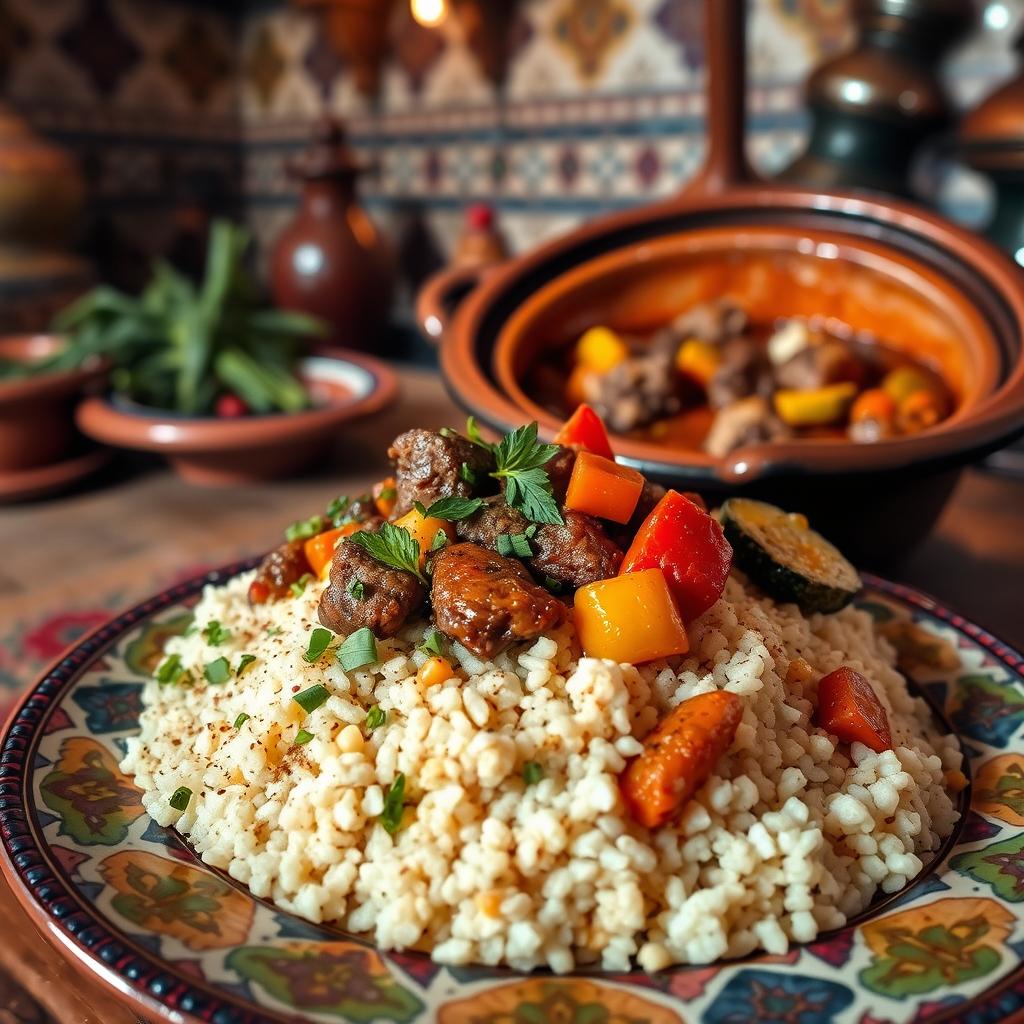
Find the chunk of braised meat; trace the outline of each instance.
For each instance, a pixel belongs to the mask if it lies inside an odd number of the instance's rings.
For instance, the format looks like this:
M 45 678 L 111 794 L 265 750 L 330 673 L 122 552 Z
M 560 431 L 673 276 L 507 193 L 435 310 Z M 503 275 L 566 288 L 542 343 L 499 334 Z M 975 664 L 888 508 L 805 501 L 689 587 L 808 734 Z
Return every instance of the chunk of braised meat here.
M 525 563 L 539 576 L 549 577 L 574 589 L 616 575 L 624 552 L 611 538 L 600 523 L 592 517 L 570 510 L 563 510 L 564 524 L 539 524 L 534 535 L 529 541 L 533 554 Z M 524 534 L 531 524 L 527 518 L 499 498 L 490 499 L 477 515 L 455 524 L 460 539 L 496 550 L 498 536 Z
M 685 395 L 680 378 L 673 365 L 674 352 L 667 350 L 654 350 L 638 355 L 630 356 L 605 373 L 591 378 L 587 395 L 595 409 L 612 431 L 621 433 L 645 426 L 655 421 L 679 412 L 683 407 Z
M 707 453 L 721 458 L 734 450 L 749 444 L 780 440 L 790 436 L 791 431 L 776 415 L 766 399 L 756 395 L 733 402 L 718 411 L 705 440 L 704 446 Z
M 738 400 L 753 395 L 770 396 L 775 388 L 771 366 L 761 346 L 749 338 L 737 337 L 723 343 L 720 348 L 721 361 L 707 388 L 708 405 L 717 410 Z
M 747 327 L 748 319 L 745 311 L 729 299 L 720 299 L 699 304 L 679 315 L 657 333 L 653 342 L 655 346 L 669 349 L 673 355 L 682 342 L 690 338 L 695 338 L 714 344 L 721 344 L 744 333 Z
M 862 387 L 866 378 L 866 366 L 849 347 L 839 340 L 832 340 L 814 345 L 808 345 L 775 369 L 775 381 L 780 388 L 804 390 L 819 388 L 830 384 L 850 381 Z
M 564 502 L 577 455 L 576 450 L 570 447 L 560 445 L 556 454 L 544 466 L 552 486 L 553 495 L 560 505 Z
M 488 478 L 494 467 L 493 454 L 459 435 L 446 435 L 418 428 L 407 431 L 396 438 L 387 454 L 394 461 L 397 496 L 395 516 L 399 516 L 412 509 L 417 500 L 427 507 L 440 498 L 455 496 L 468 498 L 478 491 L 494 490 L 497 484 Z
M 248 590 L 248 597 L 250 604 L 260 604 L 285 597 L 290 593 L 292 585 L 299 582 L 303 576 L 311 572 L 311 567 L 305 555 L 303 539 L 286 542 L 270 552 L 264 557 Z
M 383 565 L 357 544 L 345 538 L 336 550 L 331 565 L 329 584 L 321 596 L 318 611 L 320 622 L 335 633 L 348 634 L 362 627 L 369 627 L 380 639 L 396 634 L 408 618 L 421 608 L 427 597 L 427 587 L 412 573 Z
M 434 558 L 431 596 L 437 628 L 478 656 L 489 660 L 513 643 L 533 639 L 557 624 L 565 613 L 564 606 L 546 590 L 535 583 L 521 563 L 476 544 L 458 543 L 441 549 Z

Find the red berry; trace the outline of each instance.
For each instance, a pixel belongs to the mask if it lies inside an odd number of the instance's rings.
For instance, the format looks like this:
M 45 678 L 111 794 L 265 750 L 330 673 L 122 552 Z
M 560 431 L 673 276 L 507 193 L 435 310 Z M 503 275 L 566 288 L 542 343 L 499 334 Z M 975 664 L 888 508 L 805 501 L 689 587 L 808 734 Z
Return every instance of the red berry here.
M 228 393 L 220 396 L 217 400 L 215 406 L 215 415 L 222 418 L 235 418 L 244 416 L 248 414 L 249 410 L 244 401 L 235 394 Z

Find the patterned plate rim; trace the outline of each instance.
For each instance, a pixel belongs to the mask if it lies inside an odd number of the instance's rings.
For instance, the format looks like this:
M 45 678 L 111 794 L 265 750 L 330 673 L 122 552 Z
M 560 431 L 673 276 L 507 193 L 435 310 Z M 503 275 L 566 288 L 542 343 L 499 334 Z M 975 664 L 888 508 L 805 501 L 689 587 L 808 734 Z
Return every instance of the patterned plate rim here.
M 188 977 L 169 972 L 163 959 L 126 940 L 90 911 L 89 903 L 52 874 L 28 823 L 31 801 L 25 797 L 29 758 L 42 738 L 38 728 L 58 701 L 99 656 L 126 633 L 158 613 L 199 595 L 204 586 L 220 584 L 254 566 L 259 559 L 246 559 L 185 580 L 137 604 L 86 635 L 49 665 L 14 707 L 0 735 L 0 871 L 25 912 L 33 919 L 49 942 L 80 969 L 84 968 L 105 984 L 122 1003 L 142 1013 L 185 1024 L 258 1024 L 296 1019 L 294 1015 L 280 1016 L 265 1007 L 256 1013 L 213 983 L 201 984 Z M 1024 677 L 1024 654 L 954 611 L 926 592 L 867 573 L 861 575 L 867 588 L 931 615 L 979 645 L 1019 677 Z M 928 1018 L 936 1024 L 957 1021 L 965 1008 L 991 1024 L 1010 1024 L 1024 1019 L 1024 962 L 1022 958 L 1014 968 L 966 1005 L 955 1005 Z M 202 1006 L 200 1016 L 191 1009 Z

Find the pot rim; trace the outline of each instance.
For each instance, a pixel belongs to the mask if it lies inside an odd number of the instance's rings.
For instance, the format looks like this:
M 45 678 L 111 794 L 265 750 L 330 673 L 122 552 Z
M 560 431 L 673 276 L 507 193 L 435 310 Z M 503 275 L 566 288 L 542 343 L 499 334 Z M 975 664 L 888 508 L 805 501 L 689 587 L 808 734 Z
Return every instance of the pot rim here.
M 11 407 L 20 404 L 61 399 L 104 377 L 110 368 L 108 362 L 99 356 L 90 359 L 87 364 L 74 369 L 45 372 L 25 377 L 0 380 L 0 411 L 6 411 Z M 15 344 L 36 343 L 44 346 L 49 342 L 59 344 L 67 342 L 62 335 L 49 332 L 25 332 L 0 335 L 0 355 L 4 355 L 4 349 Z
M 373 414 L 390 404 L 398 394 L 398 378 L 390 368 L 372 357 L 338 348 L 318 348 L 300 359 L 300 366 L 334 363 L 351 367 L 366 381 L 365 390 L 357 397 L 337 401 L 294 413 L 276 413 L 230 418 L 208 416 L 192 417 L 131 403 L 118 403 L 109 395 L 90 397 L 78 407 L 76 417 L 79 430 L 95 440 L 120 447 L 173 454 L 206 454 L 249 451 L 261 448 L 275 448 L 295 444 L 324 434 L 345 422 Z M 305 374 L 314 379 L 332 379 L 338 375 L 314 370 Z
M 619 437 L 615 443 L 625 462 L 659 467 L 663 473 L 713 477 L 722 482 L 737 483 L 786 471 L 811 471 L 824 474 L 893 469 L 953 458 L 996 447 L 1024 429 L 1024 347 L 1011 358 L 999 348 L 998 340 L 1013 331 L 1024 346 L 1024 276 L 1010 259 L 981 237 L 910 204 L 847 193 L 821 193 L 774 185 L 728 187 L 674 198 L 636 210 L 609 215 L 521 256 L 497 270 L 470 293 L 456 313 L 441 349 L 441 364 L 447 387 L 455 400 L 493 428 L 508 429 L 522 422 L 526 412 L 501 390 L 494 363 L 498 338 L 519 302 L 503 310 L 513 289 L 540 287 L 592 260 L 641 240 L 636 238 L 615 239 L 619 233 L 642 232 L 652 241 L 696 227 L 806 226 L 809 232 L 826 228 L 847 236 L 852 249 L 863 239 L 886 243 L 897 260 L 902 253 L 957 284 L 949 268 L 959 265 L 973 278 L 978 294 L 966 296 L 991 327 L 990 354 L 1005 366 L 1003 379 L 991 392 L 963 409 L 963 414 L 924 434 L 868 445 L 855 445 L 845 441 L 809 440 L 753 444 L 722 459 L 707 458 L 698 465 L 688 452 Z M 705 214 L 719 219 L 708 225 L 690 224 L 673 229 L 667 221 L 700 219 Z M 545 433 L 551 435 L 554 417 L 546 417 Z M 802 212 L 806 218 L 802 226 L 793 219 Z M 934 261 L 942 253 L 947 270 Z

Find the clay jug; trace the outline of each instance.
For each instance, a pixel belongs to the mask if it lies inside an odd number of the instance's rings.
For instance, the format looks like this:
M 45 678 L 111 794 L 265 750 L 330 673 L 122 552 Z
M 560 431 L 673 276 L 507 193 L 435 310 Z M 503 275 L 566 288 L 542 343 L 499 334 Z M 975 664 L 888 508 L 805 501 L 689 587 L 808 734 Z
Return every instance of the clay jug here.
M 394 266 L 390 247 L 357 201 L 356 182 L 363 169 L 346 145 L 344 128 L 335 120 L 321 122 L 309 149 L 289 165 L 289 171 L 303 182 L 300 207 L 294 219 L 282 231 L 271 248 L 270 280 L 273 299 L 280 308 L 305 312 L 323 319 L 329 332 L 322 340 L 326 344 L 362 349 L 378 347 L 386 329 L 393 288 Z

